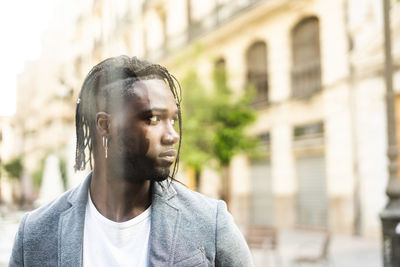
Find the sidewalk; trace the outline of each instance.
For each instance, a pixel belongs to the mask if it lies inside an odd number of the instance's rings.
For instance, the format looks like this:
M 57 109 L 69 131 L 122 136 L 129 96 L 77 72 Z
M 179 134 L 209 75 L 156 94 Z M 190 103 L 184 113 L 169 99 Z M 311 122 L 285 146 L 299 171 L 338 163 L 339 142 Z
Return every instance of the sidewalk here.
M 326 266 L 335 267 L 381 267 L 382 265 L 380 240 L 369 239 L 351 236 L 339 235 L 332 235 L 329 250 L 330 263 Z M 322 237 L 320 233 L 298 230 L 281 230 L 279 237 L 278 251 L 282 263 L 280 267 L 294 267 L 293 260 L 296 255 L 299 255 L 299 251 L 306 252 L 319 252 Z M 260 267 L 269 266 L 273 267 L 277 266 L 273 253 L 266 253 L 260 250 L 252 250 L 255 266 Z M 300 266 L 325 266 L 322 264 L 304 264 Z

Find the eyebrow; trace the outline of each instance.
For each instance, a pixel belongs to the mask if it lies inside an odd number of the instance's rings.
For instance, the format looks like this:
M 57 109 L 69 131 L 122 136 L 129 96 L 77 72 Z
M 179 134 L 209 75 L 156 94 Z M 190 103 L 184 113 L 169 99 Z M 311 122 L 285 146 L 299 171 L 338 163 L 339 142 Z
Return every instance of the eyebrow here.
M 150 112 L 154 112 L 167 113 L 167 109 L 159 108 L 153 108 L 147 111 Z
M 149 115 L 155 112 L 162 113 L 168 113 L 168 110 L 163 108 L 153 108 L 151 109 L 146 110 L 140 113 L 143 113 L 141 114 Z M 178 114 L 179 113 L 178 109 L 176 109 L 175 114 Z

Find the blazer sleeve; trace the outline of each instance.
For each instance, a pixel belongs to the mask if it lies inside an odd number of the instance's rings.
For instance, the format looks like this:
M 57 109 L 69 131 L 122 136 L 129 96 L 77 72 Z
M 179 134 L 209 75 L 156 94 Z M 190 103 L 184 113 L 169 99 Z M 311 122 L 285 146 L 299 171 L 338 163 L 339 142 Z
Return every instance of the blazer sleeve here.
M 251 253 L 245 240 L 242 234 L 234 222 L 232 215 L 227 211 L 226 203 L 223 201 L 218 201 L 217 211 L 216 226 L 216 253 L 215 266 L 238 266 L 242 267 L 254 266 Z
M 24 266 L 23 253 L 23 244 L 24 234 L 25 222 L 28 215 L 28 213 L 26 213 L 22 218 L 20 222 L 18 231 L 16 234 L 13 247 L 12 252 L 9 263 L 9 267 L 15 267 Z

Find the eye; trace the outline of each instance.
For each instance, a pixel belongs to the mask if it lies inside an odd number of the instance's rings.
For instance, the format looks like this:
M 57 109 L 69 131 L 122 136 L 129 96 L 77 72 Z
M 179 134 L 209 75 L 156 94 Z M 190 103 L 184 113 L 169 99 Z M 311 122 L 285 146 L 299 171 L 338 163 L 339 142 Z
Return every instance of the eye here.
M 160 120 L 160 117 L 158 115 L 154 115 L 148 118 L 149 123 L 153 125 L 157 124 Z
M 179 119 L 178 116 L 174 116 L 171 118 L 171 122 L 172 126 L 176 126 Z

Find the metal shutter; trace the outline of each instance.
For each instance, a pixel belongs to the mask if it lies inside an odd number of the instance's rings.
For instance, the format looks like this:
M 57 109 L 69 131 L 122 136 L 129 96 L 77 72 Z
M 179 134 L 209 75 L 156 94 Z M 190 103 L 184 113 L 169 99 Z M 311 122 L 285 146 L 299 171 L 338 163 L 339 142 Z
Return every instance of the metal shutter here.
M 297 216 L 297 225 L 314 228 L 326 228 L 327 224 L 327 198 L 326 189 L 325 166 L 324 156 L 320 155 L 318 156 L 302 156 L 297 158 L 296 162 L 298 181 L 298 187 L 296 208 Z
M 250 214 L 251 224 L 256 225 L 272 225 L 273 223 L 274 215 L 273 217 L 274 212 L 272 192 L 271 183 L 271 169 L 269 160 L 262 161 L 252 162 L 251 167 L 251 186 L 252 190 L 251 199 L 251 212 Z

